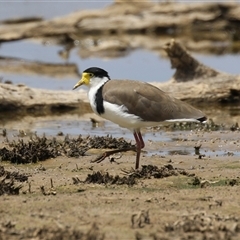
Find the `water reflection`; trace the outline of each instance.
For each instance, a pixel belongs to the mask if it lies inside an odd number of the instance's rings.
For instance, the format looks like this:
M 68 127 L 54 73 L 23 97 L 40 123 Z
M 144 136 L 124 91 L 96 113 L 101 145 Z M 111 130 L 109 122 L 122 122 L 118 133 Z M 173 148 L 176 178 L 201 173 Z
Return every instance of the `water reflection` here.
M 25 84 L 30 87 L 57 90 L 70 90 L 79 78 L 77 70 L 80 72 L 91 66 L 98 66 L 107 70 L 112 78 L 126 79 L 135 79 L 148 82 L 163 82 L 169 80 L 175 71 L 171 69 L 169 60 L 162 55 L 161 50 L 163 43 L 169 40 L 169 36 L 146 36 L 143 33 L 141 36 L 133 35 L 120 36 L 98 36 L 97 39 L 91 36 L 76 36 L 76 41 L 80 37 L 82 41 L 73 48 L 63 44 L 56 44 L 52 39 L 30 40 L 24 40 L 2 44 L 0 50 L 0 57 L 6 57 L 2 60 L 2 64 L 6 64 L 6 58 L 15 58 L 15 60 L 8 63 L 8 68 L 0 63 L 0 67 L 1 73 L 0 77 L 2 82 L 9 80 L 15 84 Z M 91 3 L 87 2 L 71 3 L 59 3 L 58 8 L 53 7 L 53 3 L 50 2 L 39 5 L 40 3 L 21 2 L 25 4 L 24 8 L 20 3 L 1 3 L 0 14 L 0 18 L 2 19 L 16 16 L 15 8 L 19 17 L 39 14 L 46 18 L 50 18 L 68 13 L 75 10 L 82 9 L 99 8 L 105 6 L 111 2 L 98 2 Z M 93 133 L 98 134 L 103 132 L 108 133 L 112 132 L 111 126 L 107 125 L 102 128 L 90 129 L 87 120 L 82 120 L 78 115 L 72 114 L 70 118 L 66 115 L 57 117 L 53 116 L 49 118 L 33 118 L 26 130 L 35 131 L 42 133 L 56 134 L 58 131 L 62 131 L 66 134 L 73 134 L 77 132 L 81 134 Z M 235 74 L 239 73 L 239 65 L 240 55 L 203 55 L 197 54 L 195 57 L 205 64 L 224 72 Z M 213 118 L 214 121 L 230 124 L 239 121 L 239 106 L 233 106 L 234 111 L 229 110 L 212 108 L 205 111 L 208 117 Z M 22 118 L 12 124 L 12 117 L 4 122 L 2 121 L 1 127 L 15 130 L 24 128 L 24 118 Z M 37 63 L 41 66 L 48 64 L 55 68 L 53 75 L 50 71 L 36 69 L 27 69 L 25 64 Z M 101 51 L 101 47 L 107 44 L 112 44 L 113 48 L 108 51 Z M 227 46 L 213 44 L 215 48 Z M 75 70 L 71 70 L 67 67 L 71 64 Z M 115 52 L 116 48 L 121 51 L 119 55 Z M 85 47 L 89 44 L 92 48 Z M 58 65 L 61 69 L 54 67 Z M 134 44 L 129 44 L 129 42 L 134 42 Z
M 168 59 L 162 58 L 159 54 L 142 49 L 133 51 L 124 57 L 111 59 L 103 59 L 89 56 L 88 58 L 80 58 L 78 54 L 78 49 L 76 48 L 71 51 L 68 61 L 62 59 L 58 54 L 61 48 L 60 46 L 50 45 L 47 46 L 29 41 L 21 41 L 19 42 L 6 43 L 1 46 L 0 57 L 16 58 L 15 61 L 10 62 L 8 68 L 5 68 L 6 63 L 5 59 L 1 60 L 5 63 L 0 63 L 2 81 L 9 80 L 16 84 L 22 83 L 32 87 L 57 90 L 61 89 L 69 91 L 78 79 L 77 71 L 81 71 L 91 66 L 98 66 L 107 70 L 112 78 L 125 79 L 135 79 L 148 82 L 163 82 L 169 80 L 175 71 L 171 69 Z M 224 55 L 220 57 L 212 55 L 205 56 L 197 54 L 196 58 L 201 60 L 205 64 L 218 69 L 218 70 L 235 74 L 239 73 L 239 65 L 240 55 Z M 22 63 L 30 63 L 34 64 L 34 61 L 38 61 L 40 66 L 48 63 L 53 65 L 67 64 L 65 73 L 61 74 L 57 70 L 54 74 L 46 72 L 46 74 L 42 73 L 34 72 L 34 70 L 17 71 L 16 64 L 18 60 L 20 68 Z M 75 70 L 71 73 L 72 69 L 67 70 L 67 65 L 71 64 Z

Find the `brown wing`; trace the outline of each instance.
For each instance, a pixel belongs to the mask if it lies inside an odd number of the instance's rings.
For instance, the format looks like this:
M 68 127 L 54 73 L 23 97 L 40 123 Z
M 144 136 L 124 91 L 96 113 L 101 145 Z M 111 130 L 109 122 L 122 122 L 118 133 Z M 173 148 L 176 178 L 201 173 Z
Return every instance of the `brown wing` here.
M 205 115 L 199 110 L 186 103 L 171 97 L 161 90 L 154 86 L 147 83 L 129 80 L 110 80 L 104 85 L 102 93 L 103 95 L 103 99 L 109 102 L 126 106 L 127 112 L 138 116 L 145 121 L 161 122 L 161 121 L 177 119 L 199 119 L 204 118 Z

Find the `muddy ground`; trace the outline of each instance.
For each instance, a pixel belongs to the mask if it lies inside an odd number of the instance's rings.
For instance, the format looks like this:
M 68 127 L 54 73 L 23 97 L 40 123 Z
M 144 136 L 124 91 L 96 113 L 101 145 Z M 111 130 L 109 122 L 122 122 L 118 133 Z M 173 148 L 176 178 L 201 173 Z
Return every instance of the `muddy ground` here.
M 178 239 L 221 240 L 240 239 L 240 131 L 237 125 L 233 127 L 219 127 L 215 129 L 197 128 L 193 130 L 179 129 L 154 129 L 152 135 L 145 134 L 146 146 L 142 154 L 139 171 L 134 171 L 135 153 L 130 152 L 107 159 L 99 164 L 90 162 L 106 147 L 128 146 L 123 139 L 94 138 L 96 139 L 67 137 L 60 134 L 49 139 L 35 136 L 25 136 L 25 132 L 19 132 L 19 136 L 11 137 L 2 128 L 0 132 L 0 240 L 34 239 L 59 240 L 82 239 L 86 240 L 123 239 L 134 239 L 167 240 Z M 173 9 L 164 21 L 159 21 L 163 26 L 157 25 L 153 13 L 162 18 L 162 11 L 168 12 L 166 4 L 146 7 L 139 11 L 136 4 L 126 5 L 117 16 L 119 2 L 104 11 L 74 13 L 66 17 L 48 21 L 30 22 L 3 22 L 0 27 L 2 41 L 10 41 L 27 38 L 46 41 L 45 37 L 56 36 L 56 42 L 65 46 L 62 52 L 67 59 L 72 48 L 79 45 L 79 54 L 83 59 L 87 56 L 101 56 L 114 57 L 121 56 L 136 48 L 151 49 L 161 56 L 163 47 L 170 57 L 172 67 L 177 69 L 171 82 L 162 84 L 163 90 L 174 93 L 175 97 L 195 103 L 217 104 L 207 115 L 210 119 L 211 112 L 220 116 L 224 124 L 229 120 L 239 122 L 240 77 L 216 72 L 211 69 L 208 75 L 207 68 L 194 59 L 173 40 L 168 39 L 173 37 L 183 42 L 188 49 L 203 52 L 225 53 L 239 52 L 239 8 L 236 4 L 206 5 L 203 12 L 194 12 L 186 5 L 180 17 L 176 16 L 175 2 L 171 5 Z M 25 127 L 26 118 L 20 118 L 16 111 L 29 115 L 30 122 L 35 123 L 46 114 L 73 110 L 85 104 L 79 92 L 60 92 L 32 89 L 23 85 L 15 86 L 9 81 L 0 84 L 1 109 L 11 109 L 15 114 L 6 120 L 1 116 L 2 125 L 8 122 L 8 128 L 16 130 Z M 65 66 L 25 61 L 13 58 L 4 58 L 0 66 L 3 71 L 17 73 L 21 70 L 37 75 L 41 68 L 41 74 L 59 76 L 59 69 Z M 103 21 L 109 22 L 110 12 L 114 21 L 123 26 L 132 27 L 121 38 L 118 31 L 108 29 L 112 24 L 99 24 Z M 78 78 L 77 66 L 68 64 L 66 72 Z M 222 103 L 236 107 L 232 113 L 223 112 Z M 135 24 L 146 23 L 147 16 L 153 33 L 146 34 L 148 27 Z M 181 31 L 175 30 L 177 18 L 182 19 Z M 55 115 L 55 121 L 58 122 L 67 116 Z M 192 80 L 181 85 L 179 80 Z M 97 33 L 99 25 L 105 31 Z M 208 33 L 215 28 L 215 35 Z M 215 42 L 224 42 L 221 46 Z M 112 21 L 115 30 L 117 25 Z M 139 21 L 144 16 L 145 21 Z M 184 35 L 183 40 L 179 33 Z
M 151 138 L 146 139 L 146 146 L 142 154 L 140 171 L 136 172 L 132 171 L 135 161 L 135 152 L 129 152 L 110 160 L 108 158 L 99 164 L 91 162 L 102 150 L 88 150 L 83 157 L 68 157 L 63 155 L 35 163 L 23 164 L 13 164 L 6 161 L 1 161 L 0 185 L 9 186 L 10 192 L 6 192 L 0 196 L 0 239 L 164 239 L 240 239 L 240 146 L 239 129 L 214 131 L 204 130 L 159 132 L 156 128 Z M 4 136 L 1 136 L 1 149 L 10 147 Z M 162 134 L 169 141 L 155 141 L 155 135 Z M 200 152 L 196 151 L 194 147 L 201 145 Z M 57 140 L 65 136 L 57 136 Z

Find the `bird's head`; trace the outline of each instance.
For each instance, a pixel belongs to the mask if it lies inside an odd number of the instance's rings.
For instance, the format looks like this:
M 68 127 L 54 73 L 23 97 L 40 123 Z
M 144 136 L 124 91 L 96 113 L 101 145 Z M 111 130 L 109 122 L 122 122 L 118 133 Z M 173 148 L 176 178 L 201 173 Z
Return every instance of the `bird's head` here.
M 104 70 L 100 68 L 96 67 L 92 67 L 83 71 L 82 76 L 82 77 L 73 88 L 74 89 L 75 89 L 82 85 L 86 85 L 86 86 L 90 87 L 99 83 L 100 82 L 110 80 L 110 78 L 107 72 Z

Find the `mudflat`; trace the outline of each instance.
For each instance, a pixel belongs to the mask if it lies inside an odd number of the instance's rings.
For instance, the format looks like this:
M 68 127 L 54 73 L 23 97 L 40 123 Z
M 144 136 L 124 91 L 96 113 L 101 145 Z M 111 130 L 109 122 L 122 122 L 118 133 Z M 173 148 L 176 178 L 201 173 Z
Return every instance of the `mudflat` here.
M 177 132 L 171 131 L 163 133 L 172 141 L 154 141 L 154 137 L 146 140 L 146 147 L 140 162 L 141 166 L 138 171 L 133 170 L 135 159 L 135 152 L 125 153 L 106 160 L 98 164 L 90 162 L 103 150 L 89 149 L 84 156 L 76 157 L 68 157 L 63 155 L 50 159 L 27 164 L 13 164 L 2 160 L 1 165 L 2 169 L 1 186 L 5 183 L 12 187 L 17 189 L 16 194 L 2 194 L 0 208 L 1 215 L 0 228 L 0 239 L 240 239 L 240 203 L 239 199 L 240 189 L 240 147 L 239 130 L 233 131 L 228 130 L 214 131 L 193 130 Z M 27 181 L 19 181 L 19 176 L 27 176 Z M 1 138 L 1 148 L 7 145 Z M 13 175 L 7 179 L 8 174 Z M 8 183 L 13 179 L 12 185 Z

